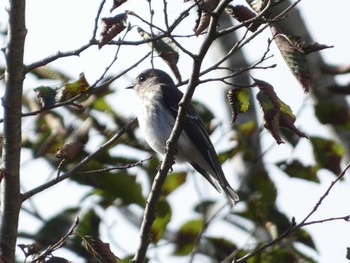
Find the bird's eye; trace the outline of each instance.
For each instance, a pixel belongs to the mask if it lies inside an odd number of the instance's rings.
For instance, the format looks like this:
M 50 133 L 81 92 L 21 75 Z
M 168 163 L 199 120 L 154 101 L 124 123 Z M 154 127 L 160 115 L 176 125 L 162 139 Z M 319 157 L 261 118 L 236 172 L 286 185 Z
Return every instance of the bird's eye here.
M 143 82 L 147 79 L 145 75 L 143 74 L 142 73 L 139 77 L 139 82 Z

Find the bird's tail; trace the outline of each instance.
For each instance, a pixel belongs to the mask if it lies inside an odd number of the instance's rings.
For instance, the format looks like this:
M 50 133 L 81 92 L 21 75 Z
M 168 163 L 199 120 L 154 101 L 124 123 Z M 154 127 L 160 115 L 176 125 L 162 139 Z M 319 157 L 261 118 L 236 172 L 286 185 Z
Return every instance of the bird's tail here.
M 233 190 L 231 186 L 227 184 L 228 185 L 223 185 L 221 186 L 225 193 L 228 197 L 231 203 L 231 206 L 233 206 L 239 201 L 239 197 L 237 193 Z

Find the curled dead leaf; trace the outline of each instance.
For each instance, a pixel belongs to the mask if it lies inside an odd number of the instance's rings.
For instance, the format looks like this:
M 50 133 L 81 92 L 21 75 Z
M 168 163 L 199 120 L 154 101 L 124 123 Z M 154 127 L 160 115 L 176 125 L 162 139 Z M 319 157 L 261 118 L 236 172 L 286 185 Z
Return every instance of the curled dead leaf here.
M 84 146 L 81 142 L 75 142 L 73 143 L 69 143 L 65 144 L 60 148 L 57 151 L 55 155 L 56 158 L 65 159 L 72 159 L 75 157 L 83 150 Z
M 101 32 L 98 47 L 100 48 L 111 41 L 111 40 L 126 28 L 127 24 L 127 12 L 116 15 L 117 16 L 111 17 L 102 18 L 101 21 Z

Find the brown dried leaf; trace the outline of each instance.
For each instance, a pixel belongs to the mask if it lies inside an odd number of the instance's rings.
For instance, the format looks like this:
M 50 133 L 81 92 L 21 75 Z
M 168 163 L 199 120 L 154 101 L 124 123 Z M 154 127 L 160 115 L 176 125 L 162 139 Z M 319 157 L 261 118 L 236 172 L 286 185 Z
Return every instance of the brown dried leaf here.
M 42 248 L 40 244 L 36 243 L 31 243 L 33 244 L 19 244 L 17 245 L 22 251 L 24 253 L 26 258 L 29 256 L 35 255 L 39 253 L 41 249 Z
M 73 143 L 69 143 L 65 144 L 60 148 L 57 151 L 55 155 L 56 158 L 65 159 L 72 159 L 76 156 L 83 150 L 84 146 L 81 142 L 75 142 Z
M 159 55 L 169 66 L 173 72 L 176 78 L 180 83 L 181 81 L 181 75 L 177 65 L 179 58 L 179 54 L 177 46 L 173 43 L 172 39 L 165 37 L 149 43 L 151 47 L 155 49 Z M 151 35 L 142 29 L 138 27 L 138 31 L 141 36 L 146 40 L 150 39 Z
M 233 17 L 235 19 L 240 22 L 243 22 L 254 18 L 256 15 L 255 13 L 245 6 L 243 5 L 238 5 L 232 6 L 234 5 L 228 5 L 225 9 L 226 13 Z M 261 21 L 256 21 L 246 25 L 246 26 L 250 31 L 255 32 L 258 28 L 263 22 Z
M 195 35 L 198 36 L 207 28 L 210 22 L 211 17 L 211 13 L 218 5 L 220 1 L 221 0 L 204 0 L 202 5 L 200 7 L 199 13 L 198 22 L 195 28 L 194 29 Z
M 128 1 L 126 0 L 113 0 L 113 5 L 111 9 L 110 8 L 110 12 L 114 11 L 114 10 L 124 3 Z
M 101 21 L 101 26 L 102 26 L 99 43 L 98 46 L 100 48 L 111 41 L 111 40 L 126 28 L 127 20 L 127 12 L 116 15 L 116 16 L 112 17 L 102 18 Z
M 118 259 L 111 250 L 109 244 L 102 241 L 97 237 L 87 236 L 80 236 L 83 240 L 85 249 L 92 255 L 100 262 L 105 263 L 116 263 Z
M 285 35 L 276 25 L 271 25 L 271 30 L 275 41 L 287 65 L 293 74 L 302 86 L 305 92 L 309 92 L 311 84 L 311 80 L 309 64 L 306 58 L 306 54 L 302 48 L 303 46 L 302 42 L 299 38 L 291 36 Z

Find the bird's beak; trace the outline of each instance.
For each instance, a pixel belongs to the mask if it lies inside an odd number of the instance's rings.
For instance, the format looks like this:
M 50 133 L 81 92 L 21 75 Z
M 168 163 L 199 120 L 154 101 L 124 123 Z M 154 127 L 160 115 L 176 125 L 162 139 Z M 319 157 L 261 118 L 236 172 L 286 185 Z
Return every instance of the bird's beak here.
M 126 89 L 133 89 L 134 87 L 134 85 L 132 85 L 125 88 Z

